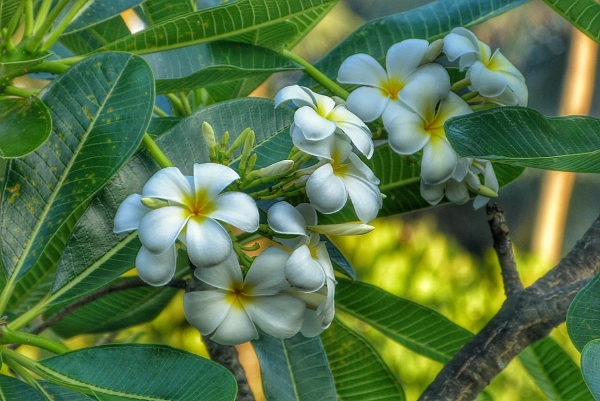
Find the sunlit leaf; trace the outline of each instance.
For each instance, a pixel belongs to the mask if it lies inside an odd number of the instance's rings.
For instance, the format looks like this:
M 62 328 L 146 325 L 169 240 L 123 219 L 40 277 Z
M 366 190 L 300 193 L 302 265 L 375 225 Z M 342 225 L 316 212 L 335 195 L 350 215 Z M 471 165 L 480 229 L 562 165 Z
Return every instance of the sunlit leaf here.
M 550 400 L 565 401 L 594 401 L 593 397 L 590 393 L 581 375 L 581 371 L 577 365 L 555 341 L 548 337 L 531 345 L 519 354 L 519 359 L 539 387 Z
M 259 339 L 252 342 L 259 361 L 264 392 L 268 401 L 291 401 L 336 400 L 336 392 L 334 382 L 321 341 L 318 337 L 308 338 L 298 334 L 288 339 L 279 339 L 271 336 L 261 331 Z
M 0 99 L 0 157 L 9 158 L 20 157 L 30 153 L 40 146 L 50 135 L 52 125 L 49 110 L 39 98 L 33 96 L 29 99 L 15 98 Z
M 338 399 L 342 401 L 385 400 L 396 400 L 401 401 L 405 399 L 404 393 L 398 381 L 373 347 L 369 341 L 356 332 L 344 325 L 338 320 L 334 320 L 331 326 L 321 334 L 321 339 L 325 348 L 334 378 Z
M 128 345 L 110 345 L 85 348 L 40 361 L 37 370 L 45 379 L 107 401 L 142 399 L 179 401 L 216 400 L 235 400 L 236 383 L 232 374 L 225 368 L 211 361 L 172 347 L 158 345 L 126 344 Z
M 578 350 L 582 351 L 586 344 L 591 341 L 600 338 L 600 275 L 596 275 L 575 297 L 568 310 L 566 322 L 569 335 L 574 345 Z
M 564 171 L 583 172 L 600 172 L 600 119 L 579 116 L 563 117 L 545 117 L 535 110 L 521 107 L 499 107 L 492 109 L 454 118 L 446 122 L 446 135 L 456 151 L 462 156 L 482 158 L 518 166 Z
M 600 44 L 600 22 L 597 17 L 600 13 L 600 4 L 594 0 L 545 0 L 543 1 L 551 7 L 568 21 L 588 36 Z
M 435 311 L 417 303 L 397 297 L 383 290 L 368 284 L 339 278 L 336 288 L 336 309 L 347 313 L 369 324 L 386 336 L 413 351 L 443 363 L 449 361 L 454 354 L 473 336 L 469 331 L 455 324 Z
M 121 12 L 134 7 L 143 2 L 145 0 L 94 0 L 81 12 L 77 16 L 69 25 L 65 31 L 65 33 L 70 33 L 89 28 L 91 26 L 108 20 L 120 14 Z
M 82 55 L 93 51 L 107 44 L 129 35 L 131 33 L 120 14 L 113 17 L 82 29 L 61 35 L 60 39 L 60 43 L 76 55 Z
M 582 352 L 581 359 L 581 367 L 584 379 L 587 384 L 590 391 L 597 400 L 600 399 L 600 340 L 593 340 L 586 345 Z
M 32 387 L 25 383 L 15 378 L 4 375 L 0 375 L 0 400 L 5 401 L 20 401 L 24 400 L 31 401 L 46 401 L 42 394 Z

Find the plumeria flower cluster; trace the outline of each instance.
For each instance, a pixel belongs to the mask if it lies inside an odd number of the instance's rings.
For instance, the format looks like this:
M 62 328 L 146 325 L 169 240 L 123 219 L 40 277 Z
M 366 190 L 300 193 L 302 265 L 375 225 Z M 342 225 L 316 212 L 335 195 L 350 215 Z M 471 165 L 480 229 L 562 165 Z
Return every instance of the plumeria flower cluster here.
M 388 133 L 388 142 L 391 149 L 400 155 L 411 155 L 422 151 L 421 174 L 421 194 L 430 204 L 437 204 L 445 195 L 451 202 L 464 203 L 470 198 L 469 191 L 479 194 L 474 204 L 476 208 L 484 205 L 490 196 L 497 196 L 498 184 L 492 165 L 486 161 L 461 158 L 454 150 L 445 135 L 444 123 L 449 118 L 470 113 L 475 109 L 495 104 L 526 106 L 528 94 L 523 75 L 497 50 L 492 54 L 489 46 L 477 39 L 473 33 L 463 28 L 456 28 L 442 40 L 431 43 L 418 39 L 409 39 L 393 45 L 388 51 L 386 57 L 386 70 L 374 58 L 365 54 L 358 54 L 348 57 L 341 65 L 338 74 L 338 82 L 361 85 L 348 96 L 346 107 L 367 122 L 381 117 L 384 127 Z M 433 61 L 443 52 L 450 61 L 458 60 L 460 72 L 466 70 L 464 79 L 451 85 L 450 77 L 446 69 Z M 465 89 L 471 91 L 462 95 L 457 93 Z M 479 179 L 484 176 L 484 183 Z

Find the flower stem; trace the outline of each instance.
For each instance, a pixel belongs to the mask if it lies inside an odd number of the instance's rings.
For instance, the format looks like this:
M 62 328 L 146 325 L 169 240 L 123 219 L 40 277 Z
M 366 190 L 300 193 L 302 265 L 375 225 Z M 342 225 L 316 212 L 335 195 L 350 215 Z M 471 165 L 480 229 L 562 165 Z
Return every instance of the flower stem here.
M 65 72 L 69 67 L 69 65 L 65 64 L 61 61 L 45 61 L 37 65 L 29 68 L 27 72 L 47 72 L 57 74 L 61 74 Z
M 42 52 L 48 51 L 54 44 L 72 21 L 73 19 L 88 0 L 78 0 L 74 5 L 70 7 L 68 11 L 66 16 L 62 19 L 58 25 L 47 37 L 40 49 L 41 53 Z
M 169 115 L 163 110 L 159 107 L 155 105 L 153 108 L 153 111 L 157 116 L 162 117 L 169 117 Z
M 28 89 L 16 87 L 11 85 L 8 85 L 4 87 L 3 93 L 7 95 L 11 95 L 18 96 L 24 98 L 28 98 L 32 95 L 38 94 L 39 90 L 37 89 Z
M 312 78 L 316 80 L 335 95 L 345 100 L 348 98 L 349 93 L 339 85 L 324 74 L 307 61 L 302 58 L 296 54 L 285 49 L 281 52 L 283 56 L 299 64 L 304 67 L 304 72 Z
M 149 134 L 145 133 L 142 142 L 145 147 L 153 158 L 159 164 L 161 168 L 169 167 L 173 167 L 174 165 L 162 151 L 158 145 L 154 141 Z
M 8 329 L 5 325 L 0 325 L 0 342 L 4 344 L 12 344 L 29 345 L 44 349 L 57 354 L 61 354 L 70 351 L 70 349 L 64 345 L 58 342 L 41 336 Z
M 24 1 L 25 13 L 25 18 L 24 31 L 23 35 L 25 39 L 31 36 L 33 32 L 34 24 L 33 9 L 33 5 L 32 0 L 26 0 Z
M 452 91 L 456 92 L 470 85 L 472 83 L 471 82 L 470 78 L 465 78 L 456 82 L 452 85 L 451 90 Z
M 0 354 L 4 360 L 4 358 L 10 359 L 15 362 L 31 371 L 36 372 L 38 367 L 38 362 L 35 361 L 17 352 L 5 347 L 0 347 Z
M 52 0 L 42 0 L 42 2 L 38 9 L 38 10 L 35 17 L 34 26 L 34 31 L 37 31 L 43 23 L 48 15 L 48 13 L 52 4 Z
M 45 33 L 50 30 L 55 21 L 59 16 L 63 9 L 69 4 L 70 0 L 59 0 L 57 4 L 52 8 L 47 17 L 40 26 L 35 32 L 28 40 L 25 48 L 28 52 L 33 54 L 42 42 L 44 38 Z

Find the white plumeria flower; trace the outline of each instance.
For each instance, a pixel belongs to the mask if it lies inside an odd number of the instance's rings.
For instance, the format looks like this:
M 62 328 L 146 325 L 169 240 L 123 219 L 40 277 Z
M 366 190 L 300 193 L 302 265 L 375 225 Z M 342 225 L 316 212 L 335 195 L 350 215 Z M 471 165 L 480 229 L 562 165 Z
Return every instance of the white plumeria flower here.
M 335 99 L 315 93 L 306 87 L 294 85 L 282 88 L 275 96 L 275 106 L 277 107 L 285 101 L 292 101 L 298 108 L 294 115 L 294 122 L 290 128 L 290 133 L 295 143 L 302 140 L 310 142 L 322 141 L 336 134 L 347 136 L 360 152 L 369 158 L 373 155 L 373 143 L 371 139 L 371 132 L 362 120 L 352 113 L 342 104 L 336 103 Z
M 492 163 L 487 160 L 466 158 L 460 158 L 457 169 L 453 177 L 444 183 L 433 185 L 428 185 L 422 182 L 420 190 L 422 195 L 430 204 L 434 205 L 440 202 L 444 195 L 452 202 L 458 204 L 466 203 L 470 198 L 469 190 L 478 193 L 473 203 L 474 209 L 478 209 L 484 206 L 489 200 L 489 196 L 496 196 L 499 189 L 499 184 Z M 479 174 L 483 174 L 484 178 L 484 185 L 481 184 Z
M 352 147 L 347 141 L 337 139 L 331 157 L 331 161 L 323 160 L 317 165 L 315 170 L 309 177 L 306 184 L 306 192 L 311 205 L 317 210 L 326 214 L 336 213 L 346 204 L 348 197 L 352 200 L 357 216 L 364 224 L 373 220 L 382 206 L 382 198 L 378 186 L 380 181 L 360 158 L 352 152 Z
M 440 64 L 421 64 L 432 59 L 432 52 L 439 52 L 440 42 L 435 42 L 430 46 L 426 40 L 416 39 L 408 39 L 391 46 L 386 55 L 386 70 L 381 66 L 377 60 L 366 54 L 358 54 L 348 57 L 341 65 L 338 74 L 338 81 L 342 83 L 366 85 L 355 90 L 350 94 L 347 100 L 347 108 L 366 122 L 372 121 L 382 115 L 388 119 L 392 117 L 398 104 L 403 103 L 410 106 L 420 97 L 420 87 L 427 83 L 436 85 L 438 90 L 438 97 L 443 98 L 450 92 L 450 79 L 448 73 Z
M 120 206 L 115 217 L 115 225 L 114 232 L 118 233 L 137 229 L 140 241 L 143 245 L 136 260 L 136 267 L 141 278 L 152 285 L 161 285 L 169 281 L 175 270 L 175 242 L 178 238 L 186 245 L 190 259 L 195 266 L 212 266 L 220 263 L 228 257 L 232 248 L 231 239 L 227 231 L 218 221 L 226 222 L 247 232 L 253 232 L 258 229 L 259 217 L 256 204 L 248 195 L 238 192 L 221 193 L 231 182 L 239 178 L 238 174 L 230 168 L 219 164 L 207 163 L 194 165 L 194 176 L 185 176 L 175 167 L 166 168 L 157 172 L 145 185 L 141 195 L 135 194 L 127 198 Z
M 306 307 L 304 302 L 295 296 L 283 293 L 289 286 L 282 271 L 289 254 L 280 248 L 267 248 L 255 259 L 245 278 L 242 275 L 237 257 L 233 251 L 228 258 L 215 268 L 198 268 L 193 272 L 197 278 L 211 286 L 211 289 L 186 293 L 184 297 L 184 309 L 187 320 L 204 335 L 210 335 L 212 340 L 223 345 L 236 345 L 258 338 L 257 325 L 268 334 L 278 338 L 289 338 L 296 334 L 302 326 Z
M 454 174 L 457 164 L 458 156 L 446 138 L 444 127 L 444 122 L 451 117 L 472 112 L 470 106 L 456 94 L 452 92 L 443 100 L 438 97 L 434 88 L 423 86 L 421 100 L 411 108 L 404 106 L 399 107 L 395 116 L 389 121 L 384 120 L 384 125 L 389 134 L 388 141 L 391 149 L 400 154 L 409 155 L 423 149 L 423 155 L 421 167 L 421 173 L 422 181 L 429 185 L 435 185 L 446 181 Z
M 507 105 L 513 105 L 526 106 L 528 101 L 528 91 L 523 74 L 497 49 L 492 55 L 490 46 L 478 40 L 472 32 L 464 28 L 460 27 L 454 29 L 444 38 L 444 52 L 450 61 L 459 60 L 459 68 L 463 70 L 469 68 L 465 76 L 471 80 L 470 90 L 478 91 L 483 98 Z

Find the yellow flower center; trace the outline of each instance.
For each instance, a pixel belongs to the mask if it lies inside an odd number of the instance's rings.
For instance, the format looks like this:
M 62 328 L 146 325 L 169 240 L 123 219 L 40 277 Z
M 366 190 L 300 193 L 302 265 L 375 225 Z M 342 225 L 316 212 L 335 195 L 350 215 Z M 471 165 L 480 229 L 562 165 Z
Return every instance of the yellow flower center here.
M 243 293 L 242 285 L 237 284 L 233 284 L 233 286 L 230 290 L 226 295 L 226 301 L 235 309 L 240 310 L 244 309 L 243 303 L 246 302 L 249 297 Z
M 405 85 L 405 83 L 396 79 L 392 77 L 386 82 L 382 82 L 381 87 L 383 91 L 385 96 L 388 96 L 392 100 L 398 99 L 398 95 Z
M 208 199 L 208 195 L 207 191 L 200 190 L 195 192 L 195 197 L 186 199 L 186 204 L 188 207 L 191 217 L 200 220 L 206 217 L 214 212 L 215 208 L 212 202 Z

